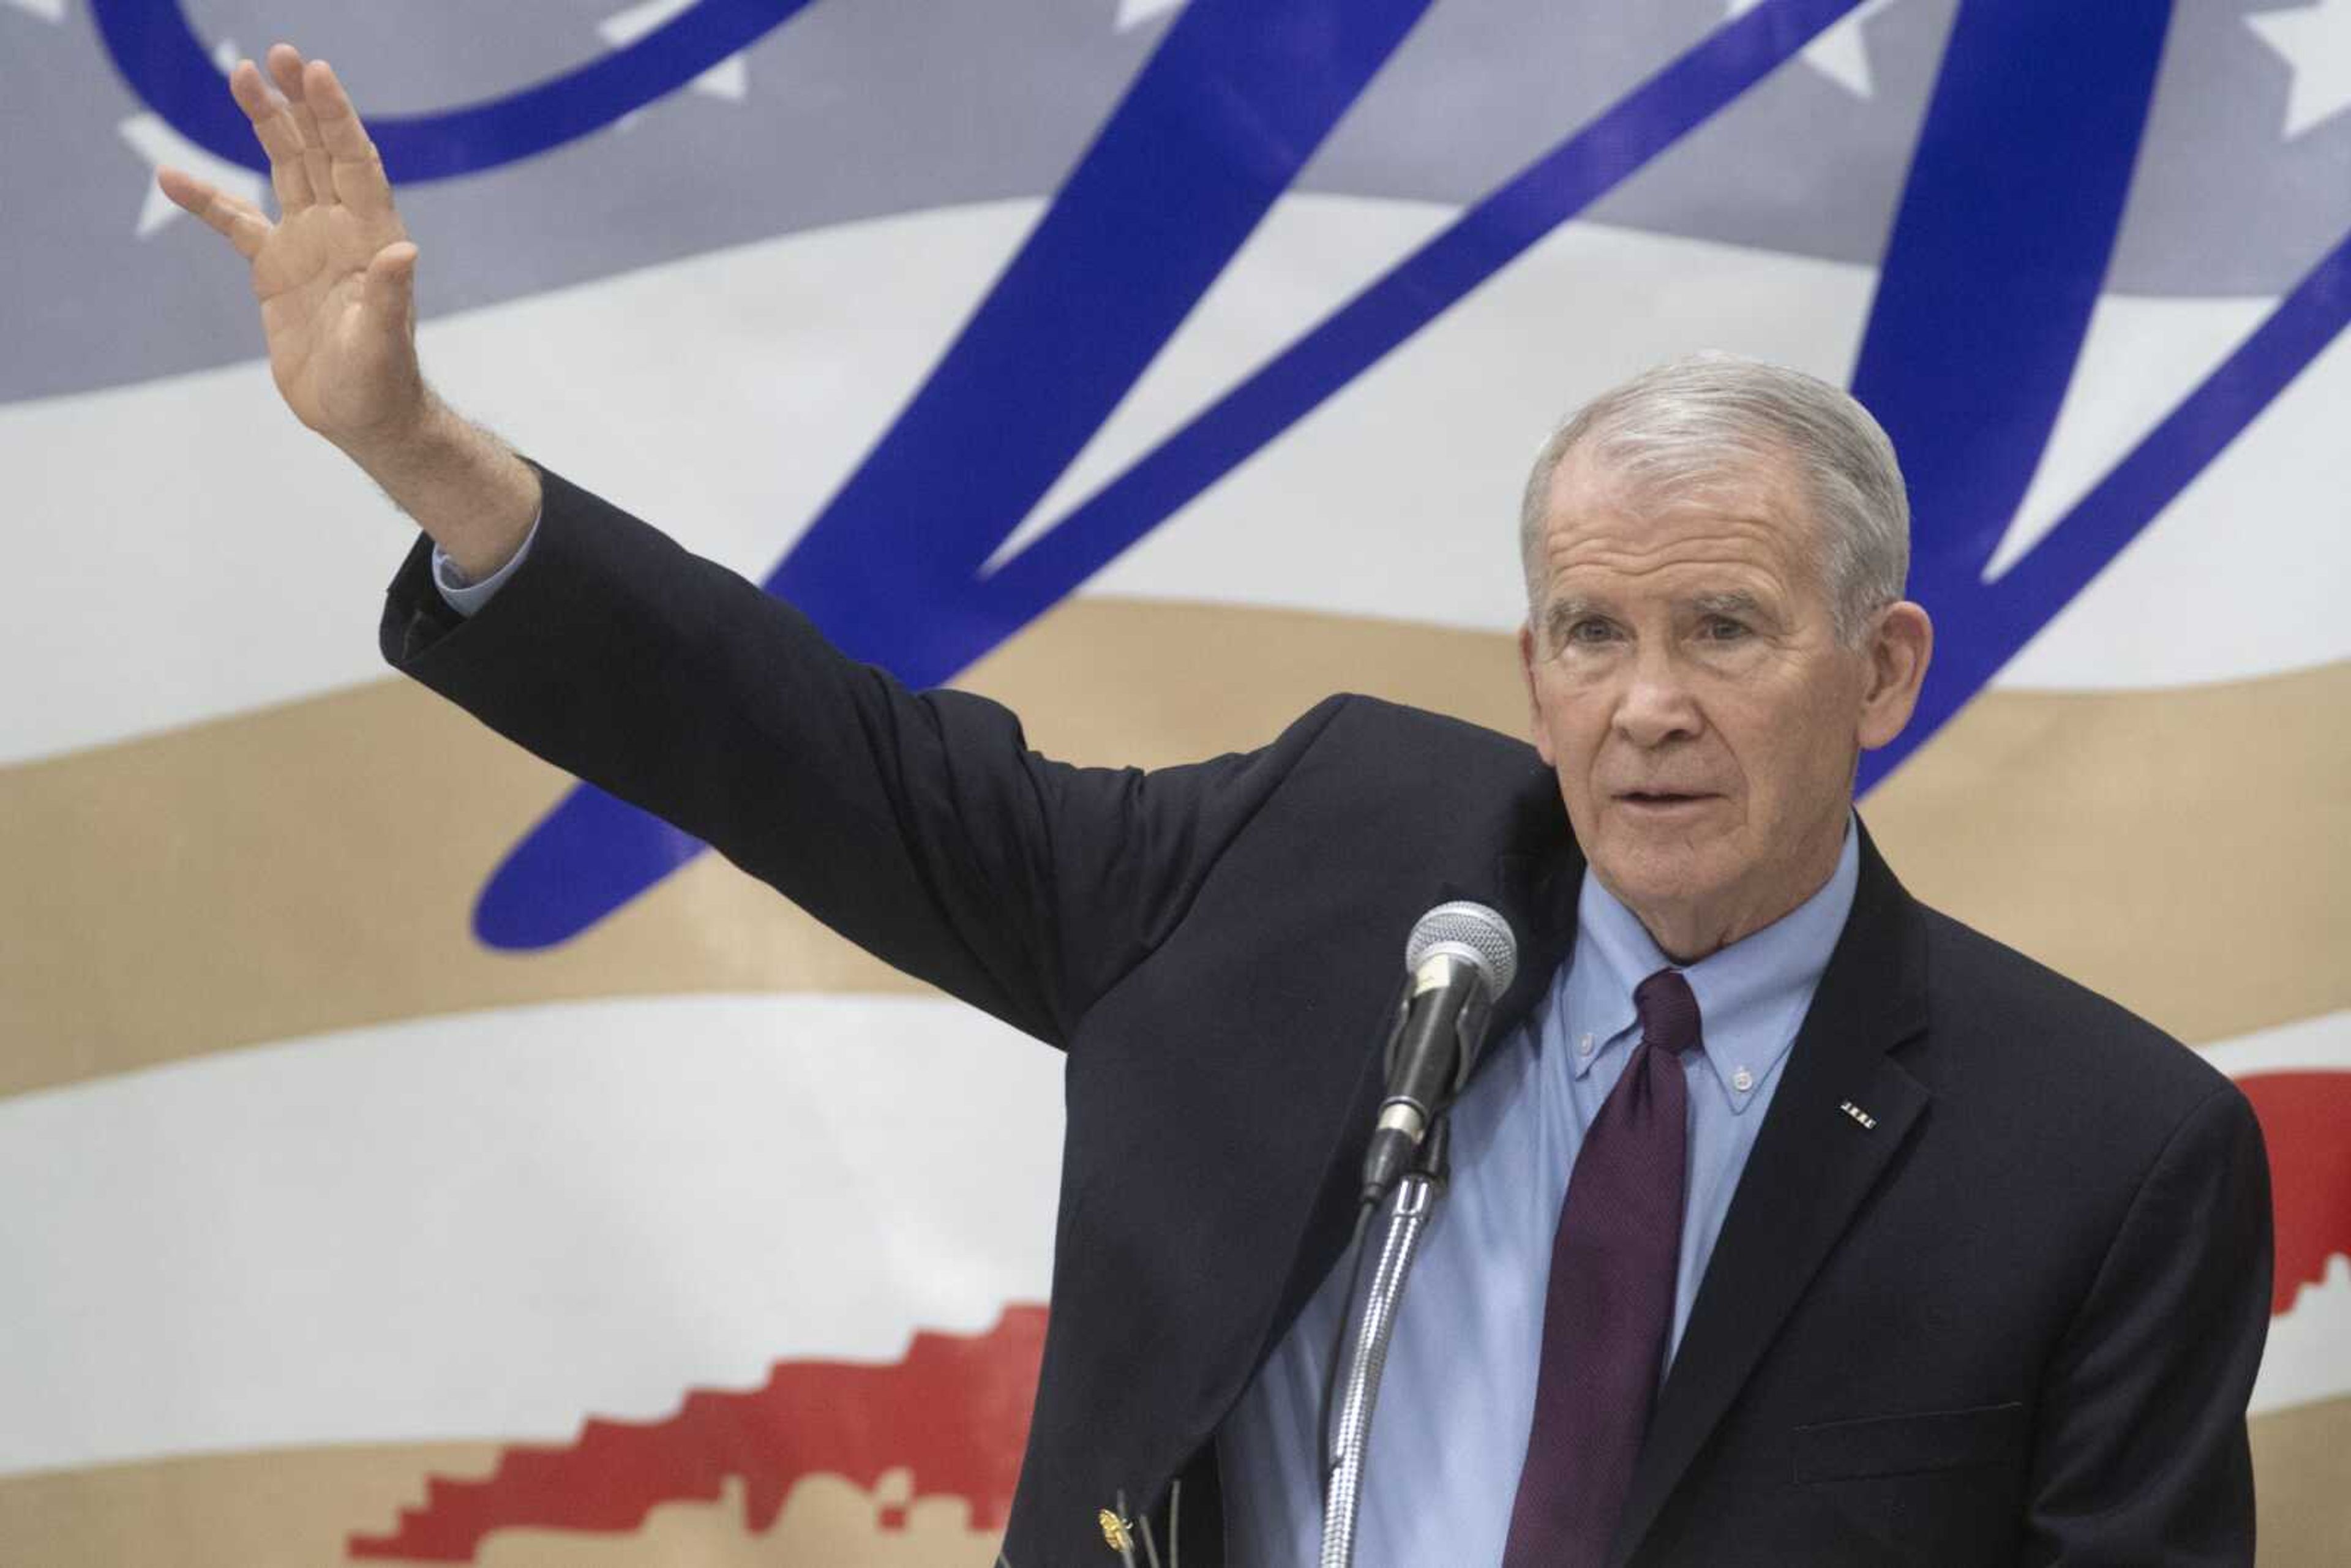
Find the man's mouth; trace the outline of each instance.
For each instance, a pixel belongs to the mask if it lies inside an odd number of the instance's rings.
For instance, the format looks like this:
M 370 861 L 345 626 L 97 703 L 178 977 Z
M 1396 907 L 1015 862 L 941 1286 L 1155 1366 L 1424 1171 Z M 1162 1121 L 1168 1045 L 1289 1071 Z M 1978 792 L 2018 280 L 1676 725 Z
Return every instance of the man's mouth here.
M 1644 809 L 1663 810 L 1696 804 L 1714 798 L 1710 793 L 1689 791 L 1655 790 L 1619 791 L 1615 798 L 1621 802 Z

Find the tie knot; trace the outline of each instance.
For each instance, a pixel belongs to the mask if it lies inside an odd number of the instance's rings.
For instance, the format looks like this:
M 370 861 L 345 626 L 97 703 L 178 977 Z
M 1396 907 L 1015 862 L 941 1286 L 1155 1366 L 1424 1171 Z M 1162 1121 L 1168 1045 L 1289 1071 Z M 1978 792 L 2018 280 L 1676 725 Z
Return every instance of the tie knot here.
M 1635 999 L 1645 1042 L 1677 1055 L 1698 1044 L 1700 1037 L 1700 1017 L 1697 999 L 1684 975 L 1669 967 L 1650 975 L 1635 988 Z

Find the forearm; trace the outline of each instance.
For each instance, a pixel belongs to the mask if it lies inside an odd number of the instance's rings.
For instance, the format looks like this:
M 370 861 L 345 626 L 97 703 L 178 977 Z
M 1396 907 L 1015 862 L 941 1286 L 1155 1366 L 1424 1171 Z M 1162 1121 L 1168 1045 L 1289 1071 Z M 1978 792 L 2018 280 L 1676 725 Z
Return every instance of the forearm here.
M 496 436 L 466 421 L 429 392 L 413 426 L 344 450 L 442 549 L 469 580 L 489 577 L 512 558 L 528 533 L 542 504 L 538 475 Z
M 1033 1032 L 1058 1039 L 1060 1009 L 1040 979 L 1044 890 L 1025 885 L 1029 860 L 1019 852 L 1045 838 L 1015 720 L 970 696 L 919 697 L 841 656 L 790 608 L 560 477 L 536 472 L 546 510 L 528 560 L 478 614 L 455 621 L 431 578 L 427 551 L 413 551 L 387 597 L 382 648 L 393 664 L 549 762 L 699 837 L 869 951 Z

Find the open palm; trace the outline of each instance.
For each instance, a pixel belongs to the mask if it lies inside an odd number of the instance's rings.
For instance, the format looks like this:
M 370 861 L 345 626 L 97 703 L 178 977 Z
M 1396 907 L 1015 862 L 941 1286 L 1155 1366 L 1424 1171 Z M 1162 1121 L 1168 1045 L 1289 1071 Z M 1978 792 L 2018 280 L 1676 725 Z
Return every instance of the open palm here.
M 251 267 L 276 385 L 293 413 L 307 425 L 347 449 L 392 435 L 422 414 L 425 398 L 413 345 L 413 280 L 417 254 L 395 209 L 380 158 L 331 67 L 280 44 L 268 54 L 269 84 L 253 61 L 241 61 L 231 73 L 230 88 L 268 156 L 280 216 L 275 224 L 256 207 L 177 169 L 158 176 L 166 195 L 228 238 Z

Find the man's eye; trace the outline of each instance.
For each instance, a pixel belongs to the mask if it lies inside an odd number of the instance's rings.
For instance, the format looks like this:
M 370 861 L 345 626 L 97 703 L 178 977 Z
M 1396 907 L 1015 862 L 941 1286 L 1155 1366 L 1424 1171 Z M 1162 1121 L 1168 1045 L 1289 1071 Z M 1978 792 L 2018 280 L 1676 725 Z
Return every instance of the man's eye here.
M 1604 621 L 1587 619 L 1574 622 L 1568 628 L 1567 642 L 1584 644 L 1595 644 L 1609 640 L 1612 634 L 1612 628 Z
M 1728 617 L 1717 616 L 1708 618 L 1703 627 L 1703 635 L 1708 641 L 1723 642 L 1736 641 L 1749 635 L 1749 630 L 1744 623 Z

